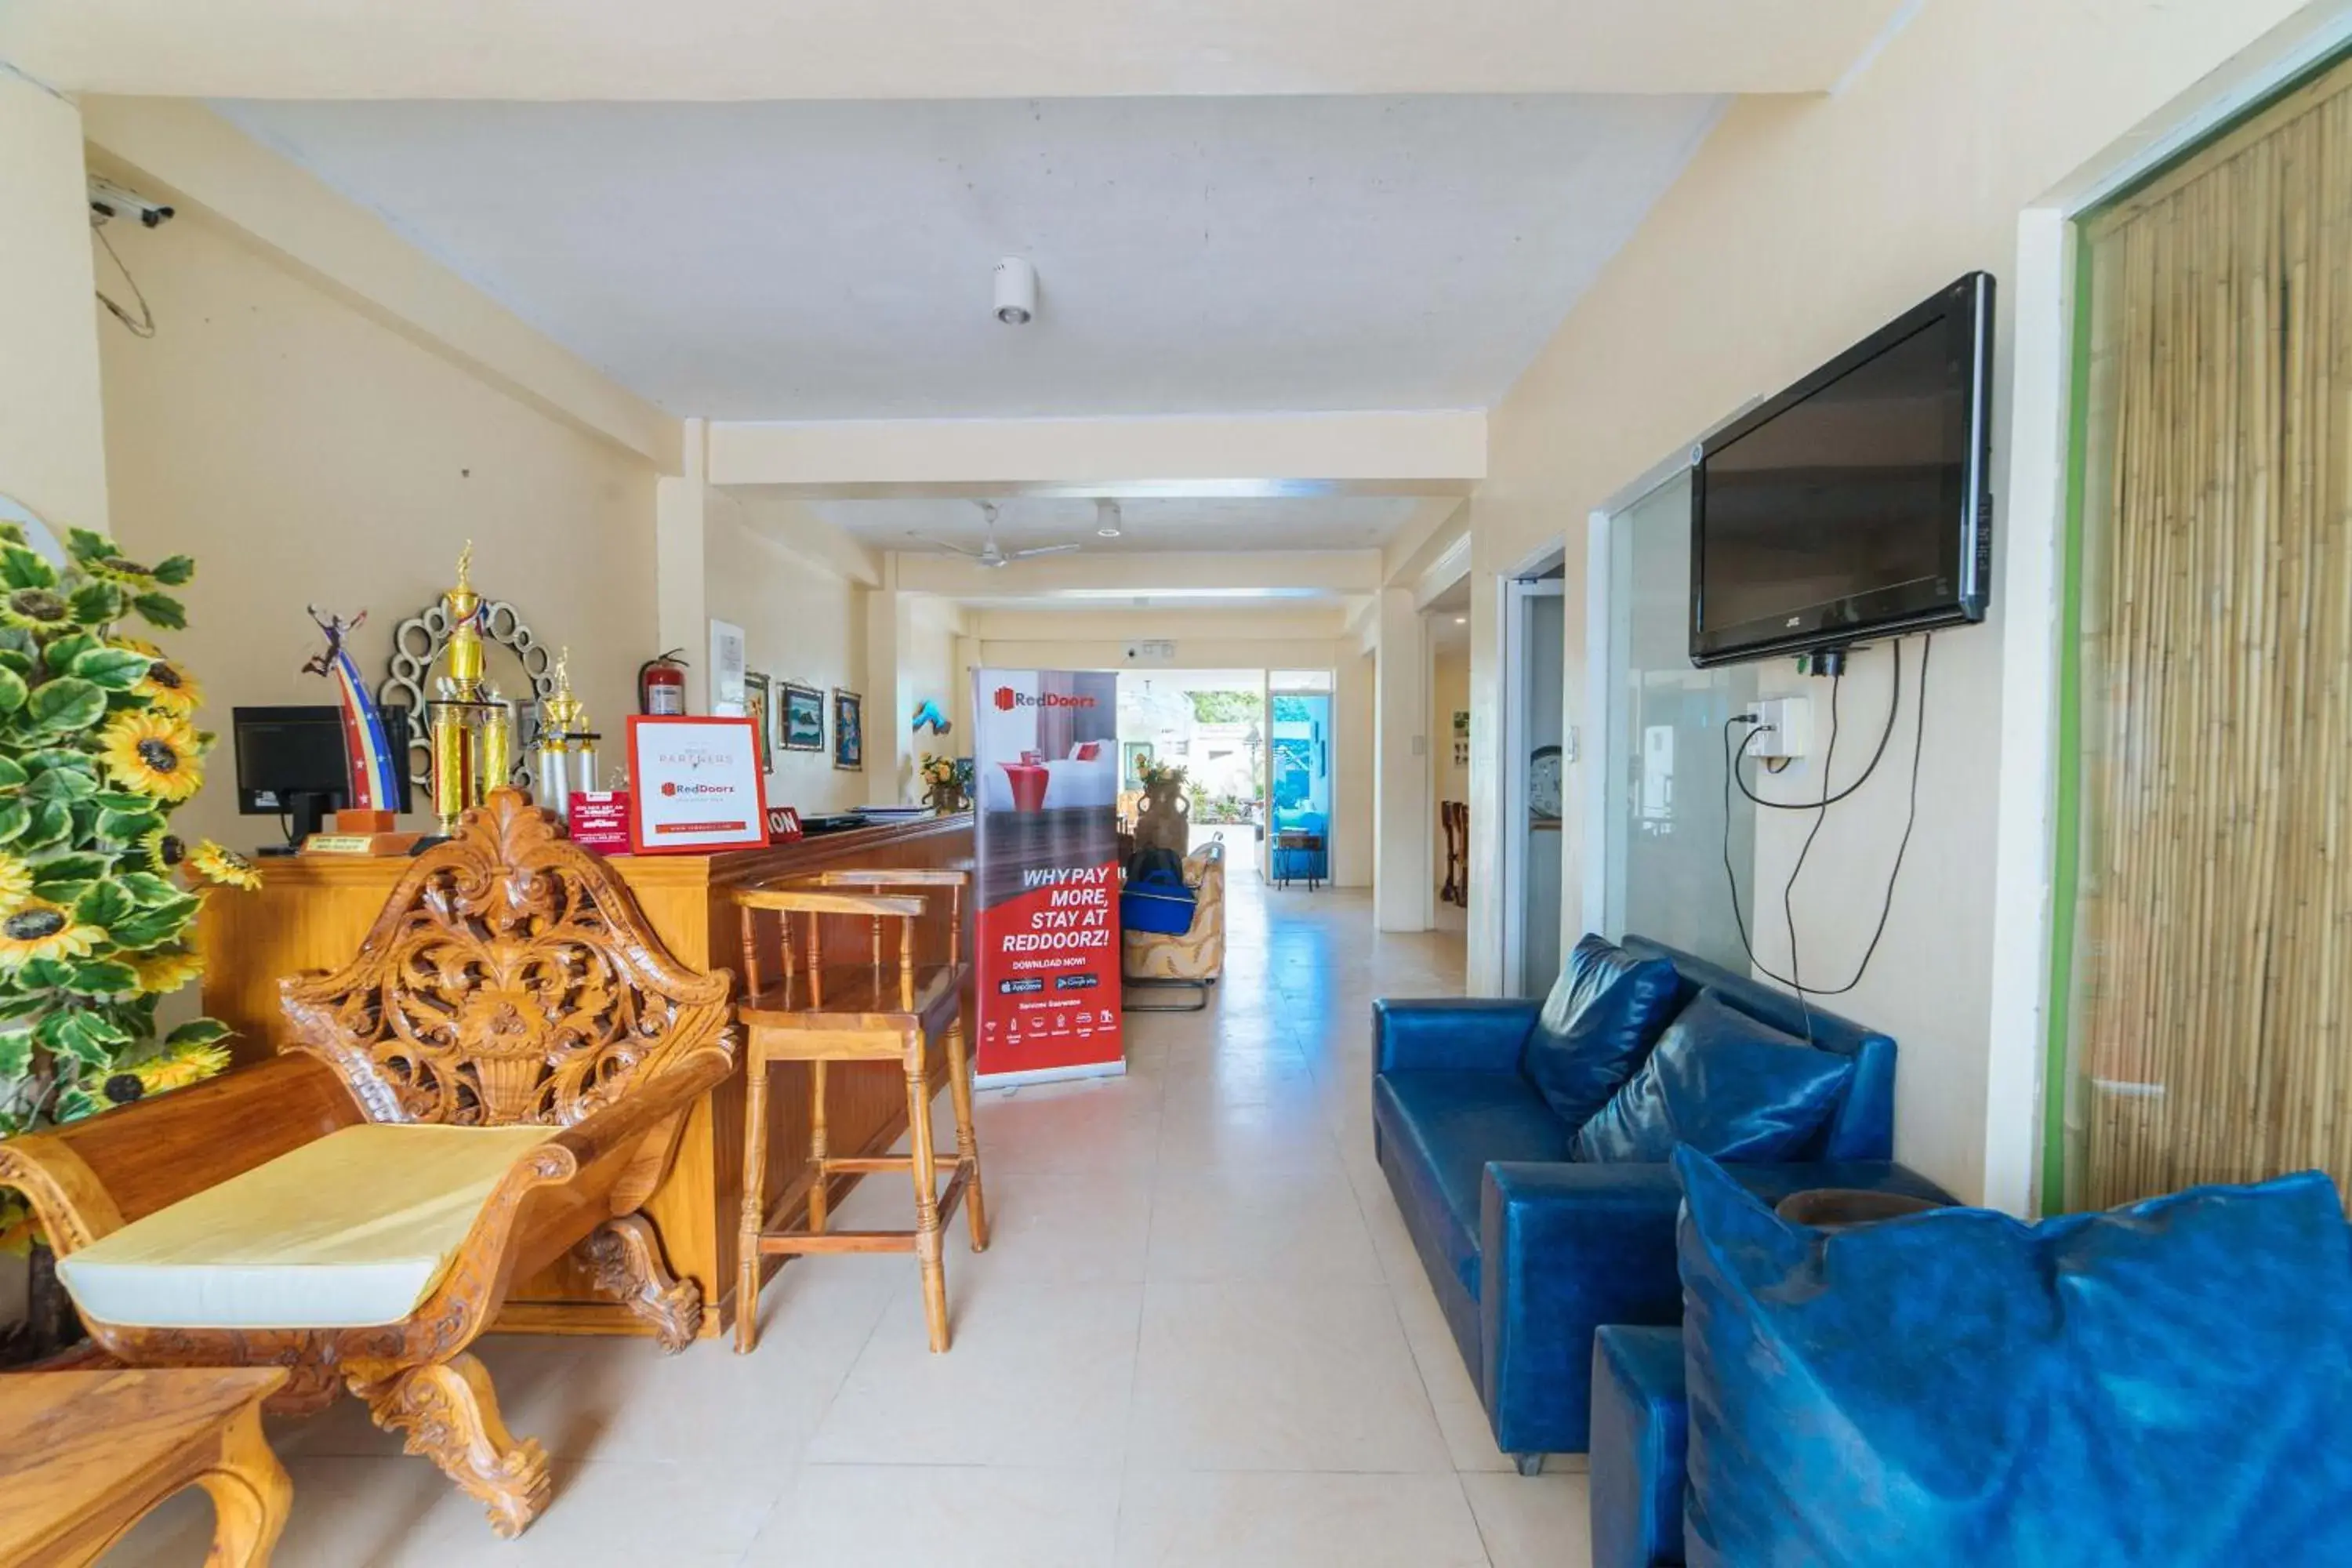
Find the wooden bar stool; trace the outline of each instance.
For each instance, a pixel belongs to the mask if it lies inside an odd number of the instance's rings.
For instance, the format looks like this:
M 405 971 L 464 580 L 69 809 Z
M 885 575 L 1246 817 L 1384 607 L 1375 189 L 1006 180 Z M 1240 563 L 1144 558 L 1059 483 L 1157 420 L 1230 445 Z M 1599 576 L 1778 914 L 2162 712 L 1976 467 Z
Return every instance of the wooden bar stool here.
M 966 1204 L 971 1248 L 983 1251 L 988 1240 L 962 1008 L 967 970 L 961 949 L 962 870 L 835 871 L 733 894 L 742 918 L 745 994 L 738 1011 L 748 1072 L 736 1326 L 738 1352 L 754 1349 L 762 1258 L 773 1254 L 912 1251 L 919 1260 L 930 1347 L 936 1352 L 950 1348 L 941 1237 L 959 1204 Z M 905 1076 L 910 1136 L 907 1155 L 835 1157 L 826 1145 L 825 1091 L 830 1063 L 898 1061 Z M 780 1062 L 806 1062 L 811 1073 L 811 1133 L 808 1163 L 794 1185 L 806 1190 L 808 1221 L 803 1230 L 768 1231 L 766 1178 L 768 1074 Z M 909 1171 L 917 1197 L 913 1231 L 839 1232 L 828 1228 L 828 1182 L 836 1173 Z M 942 1043 L 957 1129 L 952 1174 L 940 1193 L 931 1118 L 933 1040 Z M 824 950 L 824 922 L 845 917 L 870 922 L 866 961 L 828 964 Z M 919 962 L 918 931 L 939 899 L 897 890 L 914 888 L 945 889 L 945 935 L 937 962 Z M 782 973 L 772 986 L 761 981 L 760 915 L 776 917 Z M 895 960 L 886 937 L 892 921 L 898 924 Z

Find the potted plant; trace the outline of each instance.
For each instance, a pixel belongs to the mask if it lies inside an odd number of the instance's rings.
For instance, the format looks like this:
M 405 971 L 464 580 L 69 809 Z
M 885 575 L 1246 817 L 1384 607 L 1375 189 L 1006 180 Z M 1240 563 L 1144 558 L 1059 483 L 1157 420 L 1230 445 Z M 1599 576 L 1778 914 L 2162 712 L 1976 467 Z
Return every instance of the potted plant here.
M 170 816 L 202 786 L 202 758 L 214 740 L 192 723 L 202 693 L 193 677 L 160 649 L 125 631 L 131 619 L 167 632 L 185 627 L 183 605 L 164 590 L 192 580 L 194 562 L 177 555 L 150 565 L 128 558 L 107 537 L 71 530 L 62 570 L 32 548 L 19 525 L 0 523 L 0 1138 L 71 1121 L 215 1075 L 228 1064 L 223 1023 L 200 1017 L 163 1030 L 158 1003 L 202 973 L 191 939 L 197 912 L 210 887 L 257 887 L 257 875 L 241 857 L 208 841 L 190 847 L 170 830 Z M 16 1252 L 39 1244 L 20 1195 L 0 1188 L 0 1246 Z M 45 1278 L 44 1258 L 35 1258 L 36 1286 Z
M 959 759 L 927 753 L 920 760 L 918 776 L 923 786 L 927 802 L 940 815 L 949 815 L 967 809 L 974 777 L 972 762 L 969 759 Z

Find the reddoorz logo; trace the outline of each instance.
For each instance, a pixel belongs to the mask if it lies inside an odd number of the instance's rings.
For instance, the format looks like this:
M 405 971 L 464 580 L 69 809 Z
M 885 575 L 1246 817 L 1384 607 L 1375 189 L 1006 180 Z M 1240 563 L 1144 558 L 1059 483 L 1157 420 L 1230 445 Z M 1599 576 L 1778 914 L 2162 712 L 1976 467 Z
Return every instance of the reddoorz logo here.
M 993 694 L 993 705 L 999 711 L 1010 711 L 1018 707 L 1039 707 L 1061 709 L 1093 709 L 1098 705 L 1094 696 L 1057 693 L 1038 695 L 1017 692 L 1010 687 L 1000 686 Z

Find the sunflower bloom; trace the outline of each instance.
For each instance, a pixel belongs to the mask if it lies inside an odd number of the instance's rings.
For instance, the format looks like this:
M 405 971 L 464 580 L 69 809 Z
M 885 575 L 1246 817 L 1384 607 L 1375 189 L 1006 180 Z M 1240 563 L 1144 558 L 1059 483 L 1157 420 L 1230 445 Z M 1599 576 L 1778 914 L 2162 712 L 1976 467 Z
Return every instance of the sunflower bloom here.
M 64 960 L 87 956 L 107 935 L 102 928 L 79 923 L 69 910 L 42 899 L 23 900 L 5 918 L 0 918 L 0 973 L 11 973 L 36 959 Z
M 230 1065 L 229 1052 L 219 1045 L 182 1046 L 129 1069 L 140 1079 L 145 1093 L 158 1093 L 182 1088 L 218 1075 Z
M 149 869 L 158 876 L 168 877 L 187 859 L 189 847 L 181 837 L 163 827 L 158 827 L 141 837 L 136 845 L 136 851 Z
M 206 838 L 187 855 L 187 863 L 192 869 L 210 881 L 247 890 L 259 889 L 261 879 L 253 863 L 242 855 Z
M 200 954 L 182 950 L 168 950 L 148 954 L 125 954 L 124 958 L 137 975 L 140 991 L 146 994 L 158 994 L 173 992 L 201 976 L 205 964 Z
M 100 757 L 110 776 L 126 789 L 175 803 L 189 799 L 201 786 L 200 746 L 195 732 L 177 715 L 133 710 L 119 713 L 100 733 Z
M 170 659 L 154 656 L 148 671 L 131 689 L 134 694 L 147 698 L 155 710 L 182 716 L 191 715 L 202 703 L 203 692 L 200 685 L 185 669 Z
M 71 609 L 64 596 L 50 588 L 28 587 L 12 590 L 0 598 L 0 623 L 36 633 L 62 630 L 72 624 Z
M 0 908 L 14 908 L 30 897 L 33 886 L 32 871 L 26 862 L 15 855 L 0 852 Z

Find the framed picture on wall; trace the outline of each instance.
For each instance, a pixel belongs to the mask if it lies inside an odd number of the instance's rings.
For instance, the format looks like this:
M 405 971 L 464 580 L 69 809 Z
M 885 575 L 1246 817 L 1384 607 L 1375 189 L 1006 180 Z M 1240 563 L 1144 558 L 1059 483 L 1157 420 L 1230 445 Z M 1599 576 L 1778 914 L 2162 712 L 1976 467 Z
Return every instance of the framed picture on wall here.
M 860 694 L 835 688 L 832 692 L 834 735 L 834 763 L 836 768 L 847 771 L 863 771 L 862 698 Z
M 772 744 L 773 715 L 771 701 L 772 681 L 766 674 L 748 671 L 743 675 L 745 714 L 752 720 L 755 727 L 754 751 L 763 774 L 772 774 L 775 770 L 775 757 Z
M 825 692 L 820 689 L 787 680 L 778 683 L 776 693 L 778 743 L 782 751 L 819 752 L 825 749 Z

